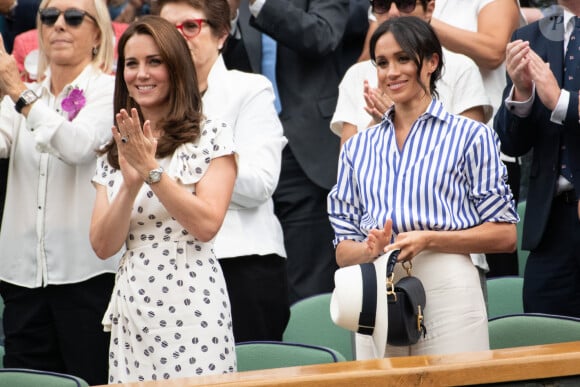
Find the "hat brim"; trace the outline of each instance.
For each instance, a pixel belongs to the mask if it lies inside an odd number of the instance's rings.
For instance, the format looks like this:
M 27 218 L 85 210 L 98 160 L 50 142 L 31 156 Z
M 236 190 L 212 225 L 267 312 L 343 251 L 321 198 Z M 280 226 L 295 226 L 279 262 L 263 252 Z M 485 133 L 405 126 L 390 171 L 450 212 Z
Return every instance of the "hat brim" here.
M 390 252 L 380 256 L 374 262 L 376 270 L 377 280 L 377 306 L 375 322 L 375 328 L 372 337 L 373 339 L 376 358 L 383 358 L 385 355 L 388 331 L 388 304 L 386 290 L 386 284 L 387 262 L 390 255 Z
M 335 288 L 332 294 L 330 306 L 330 314 L 335 324 L 351 331 L 357 332 L 359 328 L 359 318 L 362 310 L 363 298 L 363 284 L 362 273 L 360 265 L 353 265 L 336 270 L 334 278 L 335 282 Z M 364 358 L 380 358 L 384 357 L 388 331 L 388 307 L 386 291 L 386 276 L 387 262 L 391 252 L 389 252 L 376 259 L 373 263 L 375 270 L 377 288 L 376 293 L 375 323 L 372 335 L 373 354 L 366 353 L 360 355 Z

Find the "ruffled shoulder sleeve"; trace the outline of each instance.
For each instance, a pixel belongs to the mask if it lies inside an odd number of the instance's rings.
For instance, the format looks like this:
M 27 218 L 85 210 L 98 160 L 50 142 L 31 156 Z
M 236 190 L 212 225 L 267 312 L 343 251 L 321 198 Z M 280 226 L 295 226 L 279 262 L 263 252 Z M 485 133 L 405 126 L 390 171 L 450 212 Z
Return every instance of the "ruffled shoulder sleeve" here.
M 97 158 L 95 174 L 92 179 L 92 182 L 105 186 L 111 187 L 114 183 L 116 172 L 117 170 L 110 165 L 107 160 L 107 154 L 103 154 Z
M 233 132 L 230 126 L 222 121 L 208 119 L 203 122 L 201 129 L 201 134 L 197 141 L 193 143 L 182 144 L 176 150 L 171 158 L 170 163 L 166 171 L 168 175 L 184 184 L 194 184 L 198 182 L 205 173 L 212 159 L 223 156 L 235 154 L 233 138 Z

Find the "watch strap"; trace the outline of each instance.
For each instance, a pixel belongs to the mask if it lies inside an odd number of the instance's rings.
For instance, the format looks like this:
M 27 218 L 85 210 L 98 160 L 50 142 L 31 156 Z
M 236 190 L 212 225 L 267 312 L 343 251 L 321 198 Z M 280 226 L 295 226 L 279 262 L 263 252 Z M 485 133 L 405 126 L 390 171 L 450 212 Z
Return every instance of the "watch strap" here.
M 36 101 L 39 97 L 31 90 L 29 89 L 25 89 L 20 95 L 14 106 L 16 111 L 21 114 L 22 109 L 26 106 L 31 104 Z

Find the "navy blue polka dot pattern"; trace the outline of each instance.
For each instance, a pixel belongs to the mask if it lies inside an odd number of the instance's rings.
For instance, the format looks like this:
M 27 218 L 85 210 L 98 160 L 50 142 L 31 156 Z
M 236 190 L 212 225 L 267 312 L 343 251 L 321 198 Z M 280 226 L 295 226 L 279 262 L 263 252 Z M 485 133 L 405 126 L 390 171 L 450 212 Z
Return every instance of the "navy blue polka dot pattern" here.
M 127 250 L 120 262 L 115 288 L 103 322 L 105 328 L 111 331 L 109 383 L 118 383 L 165 379 L 231 372 L 236 370 L 236 361 L 229 300 L 221 269 L 212 249 L 213 242 L 202 243 L 188 233 L 165 209 L 148 186 L 144 184 L 135 202 L 126 244 Z M 196 182 L 203 176 L 212 158 L 234 152 L 230 141 L 219 142 L 222 126 L 207 121 L 199 142 L 179 147 L 173 157 L 159 161 L 169 175 L 194 192 Z M 122 182 L 122 174 L 107 164 L 105 157 L 101 157 L 93 180 L 105 186 L 110 200 L 116 195 Z

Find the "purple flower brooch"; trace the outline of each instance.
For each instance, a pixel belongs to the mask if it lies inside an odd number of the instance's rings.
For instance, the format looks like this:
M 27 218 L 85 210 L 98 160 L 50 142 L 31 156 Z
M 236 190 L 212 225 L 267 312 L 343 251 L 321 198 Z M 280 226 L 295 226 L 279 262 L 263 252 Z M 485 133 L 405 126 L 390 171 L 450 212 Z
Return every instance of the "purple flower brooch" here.
M 68 113 L 68 120 L 71 121 L 76 117 L 80 110 L 84 107 L 86 103 L 86 99 L 84 95 L 82 90 L 75 86 L 69 93 L 67 97 L 62 100 L 61 106 L 64 111 Z

